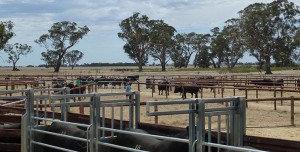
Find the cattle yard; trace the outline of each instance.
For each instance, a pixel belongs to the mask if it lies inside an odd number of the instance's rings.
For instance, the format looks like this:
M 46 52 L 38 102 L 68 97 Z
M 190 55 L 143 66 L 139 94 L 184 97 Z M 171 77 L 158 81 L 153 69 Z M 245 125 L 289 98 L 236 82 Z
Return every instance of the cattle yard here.
M 92 93 L 125 93 L 123 83 L 121 87 L 111 85 L 111 81 L 117 81 L 110 78 L 124 78 L 130 75 L 139 75 L 139 81 L 132 81 L 132 91 L 139 91 L 140 99 L 140 123 L 151 124 L 158 126 L 171 126 L 176 130 L 182 130 L 179 128 L 185 128 L 189 123 L 188 114 L 161 116 L 148 116 L 146 106 L 147 102 L 178 100 L 182 100 L 182 94 L 178 93 L 174 93 L 175 86 L 194 86 L 199 87 L 198 99 L 219 98 L 225 98 L 235 96 L 245 97 L 246 115 L 245 130 L 245 134 L 252 137 L 247 138 L 249 143 L 254 142 L 256 137 L 268 138 L 282 140 L 280 141 L 272 141 L 276 144 L 283 143 L 290 141 L 300 142 L 300 107 L 299 85 L 297 80 L 300 76 L 296 75 L 292 75 L 276 74 L 268 76 L 264 75 L 211 75 L 196 74 L 190 75 L 178 74 L 149 74 L 145 73 L 141 74 L 128 72 L 130 73 L 126 73 L 105 75 L 100 73 L 90 73 L 87 75 L 95 78 L 109 78 L 109 86 L 98 86 L 98 83 L 92 82 L 84 85 L 85 89 L 85 94 Z M 25 113 L 25 106 L 23 97 L 26 93 L 18 90 L 26 90 L 30 88 L 37 90 L 34 94 L 47 96 L 56 90 L 65 91 L 64 94 L 71 90 L 65 89 L 52 89 L 52 83 L 58 78 L 62 78 L 67 82 L 75 82 L 76 78 L 86 75 L 79 75 L 64 73 L 63 74 L 47 75 L 4 75 L 0 76 L 1 82 L 1 90 L 10 90 L 7 92 L 1 92 L 2 99 L 0 108 L 1 114 L 1 123 L 17 123 L 21 121 L 21 115 Z M 105 111 L 105 116 L 108 118 L 123 119 L 128 122 L 130 118 L 130 109 L 126 107 L 117 108 L 111 108 Z M 90 115 L 90 108 L 83 105 L 76 107 L 69 108 L 71 114 L 79 114 L 81 118 Z M 155 105 L 152 110 L 158 112 L 168 110 L 179 110 L 183 105 L 165 106 L 167 105 Z M 4 136 L 1 141 L 9 138 L 14 139 L 18 139 L 17 133 L 20 135 L 20 131 L 4 130 L 0 129 Z M 272 83 L 265 86 L 263 82 L 258 85 L 251 83 L 254 80 L 267 80 L 274 80 L 283 79 L 283 85 L 277 85 L 277 83 Z M 171 82 L 163 85 L 169 89 L 169 94 L 166 94 L 164 89 L 163 95 L 159 95 L 158 86 L 159 82 L 167 80 Z M 75 103 L 88 102 L 89 98 L 76 96 Z M 225 107 L 229 105 L 228 101 L 221 104 L 207 105 L 209 107 L 215 108 L 220 106 Z M 218 123 L 212 123 L 211 130 L 216 131 L 218 127 Z M 224 131 L 225 121 L 223 121 L 219 129 Z M 124 98 L 126 96 L 113 96 L 116 100 Z M 217 118 L 210 119 L 206 118 L 206 122 L 210 121 L 216 122 Z M 12 151 L 18 151 L 18 148 L 12 148 Z M 190 93 L 187 93 L 187 98 L 191 97 Z M 70 98 L 70 103 L 73 103 L 73 98 Z M 292 152 L 293 150 L 292 145 L 289 145 Z M 47 111 L 54 110 L 49 107 Z M 122 114 L 117 111 L 125 111 Z M 3 143 L 1 147 L 6 147 Z M 160 128 L 161 132 L 165 129 Z

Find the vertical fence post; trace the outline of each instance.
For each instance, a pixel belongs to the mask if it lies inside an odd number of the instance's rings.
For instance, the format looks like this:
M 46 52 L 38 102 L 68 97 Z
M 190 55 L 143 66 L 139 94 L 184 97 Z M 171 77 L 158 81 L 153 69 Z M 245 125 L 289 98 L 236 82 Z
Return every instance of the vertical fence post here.
M 281 86 L 281 92 L 280 90 L 281 96 L 282 99 L 283 96 L 283 86 Z M 283 100 L 281 99 L 281 105 L 283 105 Z
M 274 89 L 274 99 L 275 97 L 274 102 L 274 110 L 277 110 L 276 95 L 276 89 Z
M 158 116 L 155 116 L 155 123 L 157 126 L 158 122 Z M 154 107 L 154 111 L 157 112 L 158 110 L 158 106 L 156 104 Z M 157 101 L 156 99 L 155 101 Z
M 294 119 L 294 98 L 295 97 L 291 96 L 291 125 L 294 126 L 295 126 Z
M 233 96 L 235 96 L 236 92 L 235 87 L 233 89 Z

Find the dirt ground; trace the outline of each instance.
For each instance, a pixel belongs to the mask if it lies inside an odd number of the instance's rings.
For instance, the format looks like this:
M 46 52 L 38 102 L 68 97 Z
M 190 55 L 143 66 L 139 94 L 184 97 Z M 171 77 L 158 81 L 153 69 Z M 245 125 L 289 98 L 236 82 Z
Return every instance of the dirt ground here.
M 295 101 L 295 126 L 291 126 L 291 112 L 290 101 L 284 101 L 282 105 L 281 105 L 280 101 L 277 101 L 277 110 L 274 110 L 274 103 L 266 101 L 264 102 L 249 102 L 246 111 L 246 134 L 250 135 L 282 139 L 300 141 L 300 101 Z M 158 76 L 177 75 L 194 76 L 203 75 L 222 76 L 226 75 L 230 76 L 236 74 L 213 71 L 186 71 L 182 72 L 178 71 L 166 72 L 148 72 L 116 71 L 112 68 L 106 67 L 108 68 L 75 68 L 75 70 L 71 70 L 68 68 L 63 68 L 59 74 L 94 75 L 121 75 L 119 76 L 138 74 L 142 82 L 150 75 Z M 164 95 L 158 95 L 158 90 L 154 93 L 153 97 L 150 89 L 146 89 L 144 85 L 141 88 L 141 98 L 142 102 L 152 101 L 159 100 L 157 101 L 166 100 L 175 100 L 180 99 L 180 95 L 171 92 L 167 99 Z M 2 75 L 6 74 L 15 75 L 39 74 L 56 75 L 50 71 L 54 69 L 28 68 L 19 68 L 22 70 L 15 72 L 5 68 L 0 68 Z M 189 118 L 185 115 L 179 115 L 177 116 L 163 116 L 159 117 L 159 124 L 171 125 L 185 127 Z M 290 70 L 286 71 L 275 71 L 273 75 L 278 76 L 284 75 L 287 76 L 292 76 L 300 78 L 300 71 L 294 70 Z M 147 116 L 145 106 L 141 106 L 141 121 L 143 122 L 154 123 L 154 117 Z M 273 97 L 273 92 L 263 91 L 259 91 L 259 98 L 269 98 Z M 119 89 L 106 89 L 98 90 L 98 92 L 124 92 L 123 88 Z M 284 92 L 283 97 L 288 97 L 293 96 L 296 98 L 300 98 L 299 93 Z M 204 98 L 213 98 L 213 95 L 208 88 L 203 91 Z M 233 96 L 233 90 L 225 90 L 224 97 Z M 255 98 L 255 91 L 248 92 L 248 99 Z M 237 91 L 235 96 L 245 96 L 244 91 Z M 257 72 L 258 73 L 253 73 L 237 74 L 240 75 L 263 75 Z M 133 85 L 133 91 L 137 91 L 137 85 Z M 221 94 L 217 94 L 217 98 L 221 98 Z

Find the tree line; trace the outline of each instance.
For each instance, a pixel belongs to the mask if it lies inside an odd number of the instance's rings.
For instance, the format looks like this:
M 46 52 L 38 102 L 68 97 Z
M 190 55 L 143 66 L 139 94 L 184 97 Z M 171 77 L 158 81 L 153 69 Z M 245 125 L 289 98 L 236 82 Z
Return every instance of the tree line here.
M 257 60 L 259 70 L 264 70 L 266 74 L 272 74 L 271 67 L 271 60 L 274 60 L 276 66 L 287 66 L 294 65 L 300 58 L 299 48 L 300 44 L 299 9 L 294 3 L 287 0 L 276 0 L 269 3 L 257 3 L 251 4 L 242 10 L 238 12 L 239 18 L 232 18 L 225 21 L 225 26 L 212 28 L 209 33 L 198 33 L 194 32 L 186 33 L 177 33 L 177 29 L 161 20 L 149 19 L 147 15 L 143 15 L 138 12 L 133 13 L 133 15 L 121 21 L 119 25 L 121 31 L 116 35 L 125 42 L 123 49 L 130 59 L 132 59 L 141 72 L 147 63 L 150 56 L 155 60 L 159 61 L 162 71 L 166 71 L 166 66 L 171 59 L 175 68 L 186 68 L 192 60 L 195 67 L 210 67 L 219 68 L 224 64 L 228 69 L 232 69 L 244 55 L 247 52 Z M 64 21 L 53 24 L 46 34 L 41 35 L 35 42 L 47 50 L 41 53 L 42 59 L 48 67 L 53 67 L 55 72 L 59 72 L 60 67 L 67 64 L 73 68 L 84 55 L 81 51 L 71 49 L 74 45 L 78 44 L 81 39 L 88 34 L 90 30 L 87 26 L 79 27 L 75 22 Z M 19 44 L 9 45 L 5 43 L 16 34 L 12 31 L 14 24 L 10 21 L 6 22 L 0 22 L 0 49 L 9 54 L 9 61 L 13 63 L 15 70 L 15 65 L 21 55 L 25 55 L 32 52 L 31 47 L 23 44 Z
M 211 65 L 215 68 L 219 68 L 222 64 L 226 65 L 228 69 L 232 69 L 244 55 L 247 52 L 256 59 L 260 70 L 264 70 L 266 74 L 272 74 L 270 65 L 272 58 L 277 66 L 289 66 L 295 64 L 299 59 L 300 30 L 299 25 L 299 8 L 293 3 L 286 0 L 276 0 L 270 3 L 255 3 L 250 5 L 238 12 L 239 17 L 226 20 L 224 28 L 216 27 L 210 30 L 211 33 L 201 34 L 193 32 L 189 33 L 177 33 L 176 29 L 166 23 L 162 20 L 150 20 L 146 15 L 142 15 L 138 12 L 123 20 L 120 24 L 121 32 L 118 33 L 118 37 L 125 41 L 123 48 L 128 55 L 130 59 L 134 60 L 139 66 L 139 71 L 142 71 L 142 67 L 147 63 L 149 55 L 160 62 L 163 71 L 166 71 L 165 66 L 169 60 L 173 61 L 175 68 L 187 67 L 193 54 L 195 55 L 193 62 L 194 67 L 208 67 Z

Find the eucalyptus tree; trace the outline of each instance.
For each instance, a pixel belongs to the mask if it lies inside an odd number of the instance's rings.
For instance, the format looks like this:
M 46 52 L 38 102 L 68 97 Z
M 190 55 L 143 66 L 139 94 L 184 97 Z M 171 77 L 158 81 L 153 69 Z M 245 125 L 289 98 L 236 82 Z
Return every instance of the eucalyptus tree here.
M 151 43 L 150 38 L 151 27 L 152 27 L 151 23 L 146 15 L 140 15 L 140 13 L 136 12 L 133 15 L 121 21 L 119 25 L 122 31 L 118 33 L 118 37 L 125 41 L 126 43 L 123 47 L 124 51 L 128 54 L 128 57 L 138 64 L 139 69 L 140 73 L 143 69 L 141 68 L 146 64 L 148 60 L 148 56 L 150 52 Z
M 0 50 L 2 50 L 4 48 L 8 41 L 10 39 L 15 35 L 13 31 L 12 30 L 14 26 L 14 23 L 11 21 L 4 22 L 0 21 Z
M 299 14 L 300 16 L 299 6 L 297 6 L 293 3 L 291 3 L 285 0 L 279 0 L 277 1 L 273 1 L 275 2 L 269 4 L 269 8 L 274 11 L 272 11 L 274 17 L 275 23 L 275 28 L 277 29 L 275 35 L 275 44 L 273 56 L 276 66 L 288 66 L 292 64 L 293 64 L 292 56 L 299 45 L 295 38 L 297 34 L 300 27 L 299 24 Z
M 7 44 L 4 49 L 4 52 L 8 54 L 8 63 L 12 63 L 13 65 L 13 71 L 17 71 L 18 69 L 16 67 L 16 63 L 20 60 L 20 56 L 22 55 L 26 55 L 33 52 L 32 47 L 26 44 L 22 44 L 16 43 L 14 44 Z
M 246 47 L 245 47 L 241 29 L 239 23 L 239 19 L 232 18 L 234 19 L 230 19 L 225 22 L 226 24 L 222 31 L 223 35 L 226 45 L 227 50 L 226 48 L 225 50 L 224 57 L 225 65 L 226 63 L 228 69 L 232 69 L 237 63 L 239 59 L 241 59 L 246 51 Z
M 79 60 L 81 60 L 84 54 L 85 53 L 80 52 L 82 51 L 77 50 L 73 50 L 71 51 L 66 53 L 65 58 L 64 58 L 68 64 L 72 67 L 72 71 L 73 70 L 75 65 L 77 64 Z
M 47 51 L 42 53 L 42 60 L 46 61 L 48 66 L 52 66 L 54 68 L 54 72 L 59 72 L 61 66 L 63 62 L 65 55 L 69 49 L 76 45 L 79 41 L 81 39 L 90 31 L 88 27 L 86 25 L 82 27 L 77 26 L 77 23 L 73 22 L 65 21 L 61 21 L 63 22 L 58 22 L 54 23 L 50 29 L 47 31 L 50 33 L 41 35 L 35 42 L 46 49 L 46 50 Z
M 172 61 L 173 61 L 175 69 L 176 68 L 180 68 L 185 67 L 186 62 L 184 57 L 182 49 L 180 49 L 180 47 L 176 45 L 175 44 L 175 49 L 172 51 L 171 56 L 170 55 Z
M 252 4 L 247 7 L 243 10 L 239 12 L 241 19 L 241 27 L 244 34 L 244 38 L 246 47 L 250 50 L 250 54 L 256 58 L 260 64 L 261 67 L 263 62 L 265 66 L 265 74 L 272 74 L 270 64 L 272 56 L 277 53 L 283 51 L 288 55 L 286 56 L 291 56 L 291 51 L 294 47 L 286 47 L 294 40 L 292 40 L 296 32 L 296 25 L 300 22 L 297 18 L 299 11 L 297 6 L 293 3 L 286 0 L 277 0 L 266 4 L 262 3 L 258 3 Z M 262 59 L 261 61 L 258 59 Z
M 179 62 L 184 62 L 184 67 L 187 68 L 188 64 L 189 64 L 191 56 L 198 50 L 196 50 L 193 48 L 193 44 L 196 38 L 196 35 L 198 35 L 194 32 L 192 32 L 187 34 L 185 33 L 181 34 L 177 34 L 175 37 L 176 45 L 178 45 L 177 49 L 181 49 L 179 50 L 177 50 L 177 54 L 183 56 L 179 59 L 182 60 Z M 173 61 L 175 60 L 173 59 L 172 59 Z
M 150 54 L 154 59 L 155 60 L 159 60 L 160 63 L 162 68 L 162 71 L 166 71 L 166 65 L 167 63 L 170 59 L 171 52 L 174 51 L 175 47 L 175 42 L 173 38 L 174 35 L 176 31 L 176 29 L 168 24 L 161 20 L 154 20 L 150 22 L 152 22 L 152 26 L 150 35 L 151 45 L 150 50 Z
M 225 52 L 229 49 L 227 43 L 227 42 L 223 35 L 222 31 L 217 27 L 216 27 L 211 30 L 212 34 L 211 36 L 209 57 L 212 64 L 214 68 L 220 68 L 222 63 L 224 62 Z
M 208 34 L 196 34 L 195 38 L 192 44 L 193 49 L 196 50 L 196 53 L 194 61 L 194 66 L 205 67 L 209 67 L 210 63 L 209 52 L 208 52 L 210 48 L 209 43 L 210 45 L 210 35 Z

